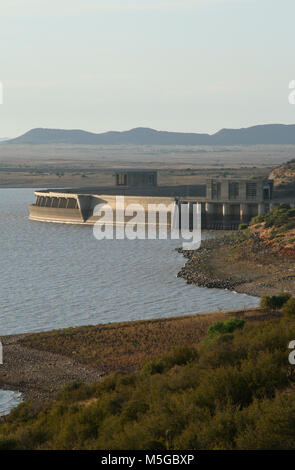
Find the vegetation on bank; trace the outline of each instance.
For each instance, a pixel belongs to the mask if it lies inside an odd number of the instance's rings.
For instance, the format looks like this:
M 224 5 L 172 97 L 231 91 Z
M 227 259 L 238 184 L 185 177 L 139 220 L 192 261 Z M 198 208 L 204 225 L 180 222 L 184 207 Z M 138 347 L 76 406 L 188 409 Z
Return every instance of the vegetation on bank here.
M 267 296 L 265 296 L 261 297 L 260 303 L 260 307 L 263 309 L 279 310 L 283 308 L 286 303 L 288 302 L 290 298 L 292 298 L 291 294 L 287 292 L 283 292 L 277 295 Z
M 224 322 L 220 321 L 219 321 L 209 326 L 208 331 L 207 339 L 211 339 L 221 334 L 232 333 L 235 329 L 239 328 L 243 328 L 245 321 L 237 318 L 232 318 Z
M 294 314 L 290 316 L 264 321 L 240 322 L 235 319 L 210 327 L 206 338 L 197 346 L 184 345 L 167 354 L 148 360 L 139 372 L 128 374 L 117 373 L 105 378 L 99 383 L 88 386 L 77 383 L 70 384 L 60 392 L 56 400 L 45 405 L 39 413 L 28 403 L 22 404 L 6 418 L 0 420 L 0 448 L 5 449 L 206 449 L 295 449 L 295 443 L 295 381 L 294 367 L 288 363 L 288 343 L 295 338 Z
M 257 216 L 253 218 L 250 225 L 250 229 L 258 234 L 262 240 L 271 244 L 274 248 L 283 250 L 287 248 L 295 250 L 295 208 L 291 208 L 288 204 L 283 203 L 275 207 L 264 216 Z
M 103 373 L 107 374 L 115 371 L 132 372 L 139 370 L 147 358 L 157 357 L 171 351 L 172 344 L 176 347 L 187 346 L 196 346 L 205 335 L 209 326 L 216 321 L 224 321 L 235 315 L 251 319 L 265 314 L 254 308 L 253 310 L 224 312 L 198 315 L 192 315 L 158 319 L 107 324 L 103 325 L 77 327 L 33 334 L 25 337 L 21 342 L 25 346 L 43 351 L 49 351 L 74 358 L 80 362 L 96 368 Z
M 267 212 L 264 216 L 258 215 L 252 218 L 250 222 L 250 226 L 255 226 L 259 225 L 265 229 L 273 229 L 270 233 L 270 238 L 273 238 L 275 235 L 284 233 L 289 231 L 295 229 L 295 208 L 291 208 L 289 204 L 282 203 L 275 206 L 271 211 Z M 245 223 L 239 224 L 239 230 L 243 230 L 248 229 L 249 225 Z
M 267 212 L 264 216 L 259 215 L 255 217 L 251 220 L 251 225 L 255 225 L 255 224 L 264 222 L 264 227 L 268 228 L 272 227 L 276 229 L 280 229 L 281 232 L 289 230 L 295 228 L 295 208 L 290 208 L 289 204 L 282 203 L 274 207 L 271 211 Z

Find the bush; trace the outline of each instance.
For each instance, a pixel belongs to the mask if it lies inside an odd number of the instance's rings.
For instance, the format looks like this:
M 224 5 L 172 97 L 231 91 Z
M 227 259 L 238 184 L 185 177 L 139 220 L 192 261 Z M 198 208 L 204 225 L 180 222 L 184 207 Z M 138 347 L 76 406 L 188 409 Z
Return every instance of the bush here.
M 5 450 L 17 450 L 18 448 L 18 444 L 17 440 L 1 438 L 0 441 L 0 451 Z
M 88 385 L 71 384 L 58 394 L 57 398 L 49 402 L 40 410 L 35 410 L 27 403 L 21 405 L 8 416 L 0 420 L 0 449 L 126 449 L 160 450 L 195 449 L 294 449 L 295 438 L 292 432 L 295 426 L 295 396 L 294 379 L 289 372 L 288 353 L 288 342 L 295 337 L 295 322 L 278 319 L 266 321 L 244 323 L 235 318 L 224 322 L 216 322 L 210 330 L 216 336 L 212 341 L 202 342 L 196 349 L 185 346 L 154 360 L 152 368 L 161 365 L 162 373 L 137 373 L 124 376 L 120 374 L 107 377 L 96 384 Z M 285 305 L 294 305 L 294 299 L 289 299 Z
M 260 215 L 256 215 L 258 216 L 253 217 L 250 222 L 250 225 L 255 225 L 259 223 L 262 223 L 264 221 L 264 217 Z
M 245 321 L 234 318 L 233 318 L 224 322 L 218 321 L 209 326 L 208 331 L 208 337 L 211 338 L 218 336 L 216 335 L 232 333 L 234 330 L 243 328 Z
M 238 230 L 239 229 L 240 230 L 244 230 L 248 228 L 248 224 L 246 223 L 243 223 L 239 224 Z
M 142 370 L 144 374 L 148 374 L 152 375 L 155 374 L 159 374 L 170 369 L 176 365 L 184 365 L 196 359 L 198 355 L 196 348 L 186 346 L 182 346 L 184 347 L 179 347 L 175 348 L 173 352 L 164 356 L 159 359 L 154 359 L 147 361 L 144 365 Z
M 260 302 L 260 307 L 264 309 L 278 310 L 282 308 L 287 301 L 291 298 L 291 294 L 289 293 L 284 292 L 277 295 L 269 296 L 262 296 Z
M 295 299 L 292 297 L 288 298 L 290 299 L 284 304 L 282 311 L 283 310 L 284 315 L 291 318 L 295 318 Z
M 273 227 L 279 227 L 283 226 L 290 221 L 291 218 L 295 217 L 295 210 L 289 208 L 291 207 L 287 204 L 279 204 L 281 205 L 277 206 L 271 211 L 266 214 L 264 218 L 265 222 L 265 226 L 266 228 Z
M 264 216 L 259 215 L 251 219 L 250 225 L 254 225 L 258 223 L 265 222 L 265 228 L 273 227 L 275 229 L 279 228 L 283 231 L 289 230 L 295 227 L 295 209 L 290 207 L 288 204 L 283 203 L 277 206 L 276 206 Z

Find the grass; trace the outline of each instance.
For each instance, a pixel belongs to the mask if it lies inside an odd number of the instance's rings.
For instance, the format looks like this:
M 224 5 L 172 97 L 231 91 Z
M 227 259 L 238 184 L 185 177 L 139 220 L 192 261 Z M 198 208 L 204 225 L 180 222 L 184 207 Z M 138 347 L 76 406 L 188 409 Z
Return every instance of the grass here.
M 241 310 L 199 315 L 193 315 L 151 320 L 127 322 L 93 326 L 84 326 L 34 334 L 25 337 L 21 342 L 25 346 L 46 351 L 50 351 L 77 358 L 78 361 L 97 368 L 104 374 L 117 371 L 132 372 L 138 370 L 147 358 L 157 357 L 170 351 L 172 347 L 184 346 L 196 346 L 206 334 L 208 328 L 213 322 L 226 320 L 232 317 L 254 319 L 264 316 L 265 312 L 258 309 L 246 310 Z

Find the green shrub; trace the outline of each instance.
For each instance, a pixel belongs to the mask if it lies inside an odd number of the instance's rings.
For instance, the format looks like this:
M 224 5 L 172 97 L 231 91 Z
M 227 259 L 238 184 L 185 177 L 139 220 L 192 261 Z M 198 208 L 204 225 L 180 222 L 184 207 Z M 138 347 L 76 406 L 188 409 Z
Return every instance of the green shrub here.
M 172 353 L 166 355 L 159 359 L 154 359 L 147 361 L 144 365 L 142 369 L 143 373 L 152 375 L 157 373 L 161 374 L 161 373 L 170 369 L 176 365 L 184 365 L 196 359 L 198 355 L 196 348 L 186 346 L 182 346 L 184 347 L 179 347 L 174 349 Z
M 290 297 L 286 303 L 284 305 L 282 310 L 283 310 L 284 315 L 291 318 L 295 318 L 295 298 L 291 297 Z
M 18 441 L 14 439 L 9 439 L 1 438 L 0 441 L 0 451 L 5 450 L 18 450 Z
M 295 208 L 291 208 L 288 204 L 283 203 L 276 206 L 264 216 L 259 215 L 251 219 L 250 225 L 254 225 L 258 223 L 265 222 L 265 227 L 268 228 L 273 227 L 274 230 L 280 228 L 280 231 L 286 231 L 295 228 Z
M 43 406 L 42 410 L 36 410 L 28 403 L 22 404 L 7 417 L 0 419 L 0 449 L 145 449 L 249 449 L 292 449 L 295 445 L 295 438 L 291 431 L 295 426 L 295 389 L 288 359 L 288 344 L 295 336 L 295 322 L 278 319 L 258 322 L 242 322 L 236 319 L 212 324 L 213 337 L 211 341 L 203 342 L 196 348 L 182 347 L 166 355 L 153 360 L 150 370 L 145 364 L 146 373 L 114 374 L 93 385 L 72 384 L 59 393 L 56 399 Z M 152 373 L 160 367 L 161 373 Z M 285 306 L 295 300 L 290 298 Z
M 282 308 L 286 302 L 290 299 L 291 295 L 292 294 L 284 292 L 277 295 L 269 296 L 262 296 L 260 302 L 260 307 L 264 309 L 278 310 Z
M 161 374 L 164 370 L 164 364 L 162 360 L 161 359 L 157 360 L 156 359 L 152 360 L 149 360 L 145 362 L 142 369 L 142 373 L 145 374 L 152 375 L 157 374 Z
M 290 209 L 290 206 L 287 204 L 281 204 L 277 206 L 273 209 L 273 210 L 267 213 L 264 218 L 265 222 L 265 226 L 266 228 L 273 227 L 279 227 L 283 226 L 289 222 L 291 218 L 295 218 L 295 209 Z
M 233 318 L 224 322 L 218 321 L 209 326 L 208 331 L 208 337 L 211 338 L 215 337 L 218 335 L 223 334 L 232 333 L 234 330 L 243 328 L 245 322 L 242 320 L 234 318 Z
M 258 216 L 253 217 L 250 222 L 250 225 L 255 225 L 259 223 L 262 223 L 264 221 L 264 217 L 260 215 L 256 215 Z
M 238 230 L 244 230 L 248 228 L 248 224 L 246 223 L 242 223 L 240 224 L 239 225 Z
M 276 301 L 279 308 L 282 308 L 285 303 L 291 298 L 291 294 L 287 292 L 282 292 L 276 296 Z
M 295 228 L 295 218 L 293 219 L 292 219 L 285 224 L 284 229 L 287 230 L 291 230 Z
M 294 393 L 290 393 L 278 392 L 274 399 L 262 400 L 255 400 L 248 408 L 244 409 L 240 415 L 236 414 L 235 425 L 236 423 L 236 448 L 243 450 L 261 450 L 265 449 L 272 450 L 293 450 L 295 447 L 295 435 L 289 430 L 294 429 L 295 423 L 295 408 Z

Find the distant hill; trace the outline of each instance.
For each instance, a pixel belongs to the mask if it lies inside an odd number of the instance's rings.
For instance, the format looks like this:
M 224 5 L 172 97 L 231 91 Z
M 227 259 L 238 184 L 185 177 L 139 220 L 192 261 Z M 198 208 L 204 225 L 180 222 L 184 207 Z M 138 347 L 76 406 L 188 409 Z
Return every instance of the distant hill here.
M 118 145 L 126 144 L 141 145 L 224 145 L 228 146 L 237 145 L 274 145 L 295 144 L 295 125 L 269 124 L 271 125 L 262 125 L 239 129 L 223 129 L 213 135 L 197 133 L 187 133 L 160 131 L 148 128 L 137 128 L 121 132 L 112 131 L 98 134 L 80 130 L 45 129 L 41 128 L 33 129 L 18 137 L 7 141 L 13 144 L 49 144 Z

